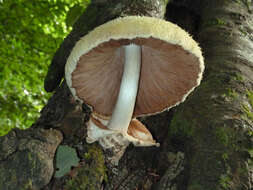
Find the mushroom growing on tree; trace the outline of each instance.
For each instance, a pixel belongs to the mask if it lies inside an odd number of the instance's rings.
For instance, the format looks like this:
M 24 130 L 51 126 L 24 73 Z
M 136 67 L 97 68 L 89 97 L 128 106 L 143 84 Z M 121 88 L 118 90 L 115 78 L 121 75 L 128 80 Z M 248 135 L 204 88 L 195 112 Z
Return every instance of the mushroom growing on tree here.
M 137 146 L 160 146 L 155 141 L 148 129 L 135 117 L 156 114 L 175 106 L 184 101 L 187 96 L 199 85 L 203 74 L 204 66 L 201 50 L 197 43 L 190 37 L 188 33 L 176 25 L 160 19 L 150 17 L 138 16 L 128 16 L 110 21 L 96 28 L 78 41 L 72 51 L 67 61 L 65 68 L 65 78 L 74 98 L 90 106 L 92 110 L 92 114 L 88 123 L 88 135 L 86 139 L 88 143 L 99 141 L 100 145 L 105 149 L 114 147 L 117 145 L 128 145 L 130 142 Z

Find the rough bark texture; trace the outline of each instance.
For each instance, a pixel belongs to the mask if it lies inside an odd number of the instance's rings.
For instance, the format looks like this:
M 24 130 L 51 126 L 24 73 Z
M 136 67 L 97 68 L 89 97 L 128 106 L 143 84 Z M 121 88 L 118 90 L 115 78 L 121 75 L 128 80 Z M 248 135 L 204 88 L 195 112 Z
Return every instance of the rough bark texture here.
M 21 131 L 12 131 L 4 137 L 0 137 L 0 151 L 1 149 L 0 158 L 0 190 L 34 189 L 39 189 L 49 182 L 54 172 L 53 163 L 56 148 L 62 140 L 62 136 L 60 132 L 56 130 L 32 129 L 33 130 Z
M 252 1 L 238 0 L 178 0 L 170 1 L 167 7 L 166 18 L 187 30 L 200 44 L 204 52 L 206 68 L 204 79 L 202 83 L 182 105 L 170 111 L 154 116 L 139 118 L 143 123 L 147 125 L 154 136 L 162 145 L 158 148 L 153 147 L 143 148 L 129 146 L 116 168 L 106 163 L 111 152 L 103 152 L 97 144 L 88 145 L 85 141 L 86 133 L 86 123 L 89 118 L 90 110 L 85 106 L 75 102 L 64 81 L 59 87 L 59 84 L 64 74 L 64 66 L 67 58 L 76 41 L 81 37 L 98 25 L 119 16 L 130 15 L 145 15 L 163 18 L 168 1 L 160 0 L 120 0 L 116 1 L 96 0 L 88 8 L 75 25 L 73 30 L 63 43 L 56 53 L 48 72 L 45 82 L 46 91 L 56 91 L 42 111 L 39 119 L 29 130 L 23 131 L 14 130 L 4 137 L 0 137 L 0 189 L 43 189 L 47 190 L 70 189 L 80 189 L 95 190 L 99 189 L 116 190 L 152 189 L 157 190 L 214 190 L 218 189 L 235 190 L 251 190 L 253 186 L 253 58 L 253 16 L 251 12 L 253 5 Z M 76 149 L 81 160 L 79 166 L 74 168 L 62 178 L 53 178 L 53 159 L 56 148 L 60 142 Z
M 239 1 L 203 0 L 199 10 L 200 18 L 200 26 L 198 34 L 198 39 L 204 51 L 206 70 L 204 79 L 201 85 L 189 99 L 182 105 L 177 110 L 171 122 L 169 133 L 171 137 L 171 142 L 175 141 L 175 145 L 180 139 L 186 152 L 187 164 L 189 169 L 186 175 L 188 176 L 187 189 L 201 190 L 226 189 L 253 189 L 252 172 L 252 141 L 253 121 L 252 113 L 253 103 L 252 99 L 253 69 L 253 40 L 252 36 L 253 26 L 253 17 L 251 13 L 252 5 L 252 1 Z

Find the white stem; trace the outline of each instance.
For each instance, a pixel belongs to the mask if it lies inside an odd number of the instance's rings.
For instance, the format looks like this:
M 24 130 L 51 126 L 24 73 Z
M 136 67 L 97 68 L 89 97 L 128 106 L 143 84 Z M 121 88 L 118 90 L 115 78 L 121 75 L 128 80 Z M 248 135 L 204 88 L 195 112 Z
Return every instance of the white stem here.
M 124 46 L 125 54 L 125 59 L 123 75 L 122 77 L 120 89 L 117 101 L 110 120 L 108 126 L 106 126 L 110 129 L 123 131 L 126 133 L 133 114 L 138 88 L 140 72 L 141 62 L 141 47 L 137 45 L 131 44 L 130 45 Z

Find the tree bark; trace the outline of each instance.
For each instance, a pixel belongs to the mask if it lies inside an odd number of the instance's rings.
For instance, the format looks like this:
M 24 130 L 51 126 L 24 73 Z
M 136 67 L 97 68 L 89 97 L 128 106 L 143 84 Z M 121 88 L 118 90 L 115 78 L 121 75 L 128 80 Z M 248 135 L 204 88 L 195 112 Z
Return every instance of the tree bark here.
M 55 55 L 45 80 L 45 87 L 47 91 L 56 91 L 41 112 L 41 116 L 31 129 L 25 131 L 13 130 L 7 135 L 0 138 L 0 189 L 81 189 L 132 190 L 136 189 L 173 190 L 251 190 L 253 186 L 253 62 L 253 16 L 251 12 L 253 8 L 253 1 L 240 0 L 236 1 L 228 0 L 185 0 L 181 1 L 149 0 L 140 0 L 136 1 L 122 0 L 117 1 L 95 0 L 88 8 L 74 26 L 73 30 L 64 41 Z M 105 152 L 96 144 L 89 145 L 85 143 L 86 131 L 86 123 L 89 118 L 90 110 L 85 106 L 75 102 L 65 83 L 60 83 L 64 74 L 64 66 L 67 58 L 76 41 L 95 27 L 119 16 L 132 15 L 143 15 L 163 18 L 167 3 L 166 19 L 178 24 L 190 33 L 200 44 L 204 52 L 206 69 L 204 78 L 201 84 L 187 100 L 178 107 L 155 116 L 139 118 L 148 126 L 153 135 L 161 144 L 160 148 L 151 147 L 143 148 L 130 146 L 120 161 L 118 167 L 111 166 L 106 162 L 111 152 Z M 79 166 L 75 167 L 64 176 L 59 178 L 53 177 L 53 172 L 56 168 L 54 157 L 56 148 L 60 142 L 76 149 L 80 160 Z
M 169 133 L 172 143 L 175 142 L 175 146 L 177 145 L 179 138 L 186 152 L 187 164 L 187 189 L 248 189 L 252 189 L 253 185 L 252 172 L 252 149 L 253 145 L 252 132 L 252 113 L 253 103 L 252 105 L 253 61 L 252 53 L 253 47 L 253 42 L 252 33 L 253 29 L 252 2 L 246 1 L 225 1 L 216 0 L 212 1 L 203 1 L 199 10 L 200 18 L 199 29 L 197 37 L 204 52 L 206 69 L 204 79 L 201 85 L 189 99 L 182 105 L 178 107 L 170 125 Z

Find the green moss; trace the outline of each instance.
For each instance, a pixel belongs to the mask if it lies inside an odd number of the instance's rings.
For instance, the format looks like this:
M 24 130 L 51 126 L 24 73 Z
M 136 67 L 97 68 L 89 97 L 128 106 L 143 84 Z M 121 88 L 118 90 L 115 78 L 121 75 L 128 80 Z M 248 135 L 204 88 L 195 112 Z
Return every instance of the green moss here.
M 219 18 L 210 18 L 212 19 L 205 20 L 202 24 L 203 28 L 213 27 L 214 26 L 220 26 L 228 24 L 226 23 L 227 22 Z
M 101 149 L 94 145 L 89 149 L 89 150 L 84 156 L 85 160 L 90 161 L 92 161 L 96 160 L 95 164 L 96 168 L 92 168 L 94 169 L 96 174 L 97 174 L 97 177 L 101 176 L 105 177 L 104 179 L 106 179 L 106 174 L 105 171 L 106 173 L 106 168 L 104 164 L 105 163 L 104 159 L 104 155 Z
M 253 105 L 253 93 L 252 91 L 248 91 L 246 92 L 248 101 L 249 104 L 242 104 L 242 108 L 247 118 L 251 120 L 252 122 L 253 120 L 253 111 L 252 113 Z
M 239 94 L 233 89 L 228 89 L 227 94 L 227 96 L 233 98 L 231 99 L 235 99 L 239 97 Z
M 253 108 L 253 92 L 251 91 L 247 91 L 247 97 L 252 108 Z
M 201 182 L 195 181 L 193 183 L 189 185 L 188 190 L 200 190 L 207 189 L 203 187 L 200 183 Z
M 230 176 L 229 178 L 229 176 L 224 174 L 223 176 L 222 174 L 219 180 L 219 183 L 222 188 L 227 189 L 231 187 L 230 181 L 231 183 L 232 180 Z
M 176 114 L 173 118 L 170 125 L 169 132 L 169 136 L 181 136 L 189 138 L 193 136 L 194 132 L 194 127 L 193 129 L 191 121 L 189 121 L 185 119 L 185 118 L 180 115 L 182 114 Z
M 64 189 L 69 190 L 95 190 L 100 189 L 100 185 L 102 181 L 107 179 L 106 172 L 106 168 L 104 163 L 105 163 L 102 150 L 97 146 L 93 145 L 88 148 L 88 152 L 84 154 L 84 163 L 81 167 L 77 169 L 77 176 L 67 182 Z
M 245 104 L 243 104 L 242 107 L 243 108 L 245 115 L 246 113 L 247 118 L 248 118 L 253 121 L 253 113 L 251 111 L 249 106 Z
M 24 187 L 20 189 L 24 190 L 29 190 L 33 188 L 32 181 L 30 178 L 27 183 L 22 186 Z
M 241 34 L 243 37 L 247 36 L 248 33 L 246 28 L 243 27 L 245 26 L 240 25 L 238 28 L 241 33 Z
M 29 152 L 27 153 L 28 161 L 30 164 L 30 168 L 33 170 L 35 170 L 36 166 L 37 168 L 35 156 L 33 153 Z
M 222 127 L 218 127 L 215 131 L 215 134 L 218 141 L 225 146 L 228 146 L 230 142 L 229 138 L 228 133 L 223 125 Z
M 225 91 L 222 95 L 223 98 L 228 98 L 226 99 L 231 101 L 237 99 L 239 96 L 239 94 L 233 89 L 228 88 L 226 91 L 226 93 Z
M 226 162 L 229 158 L 229 156 L 225 151 L 222 155 L 222 159 Z
M 243 82 L 244 80 L 242 76 L 243 75 L 241 75 L 237 73 L 236 72 L 235 80 L 240 81 L 238 82 Z
M 250 14 L 252 10 L 251 6 L 252 0 L 234 0 L 235 2 L 241 5 L 244 5 L 247 9 Z

